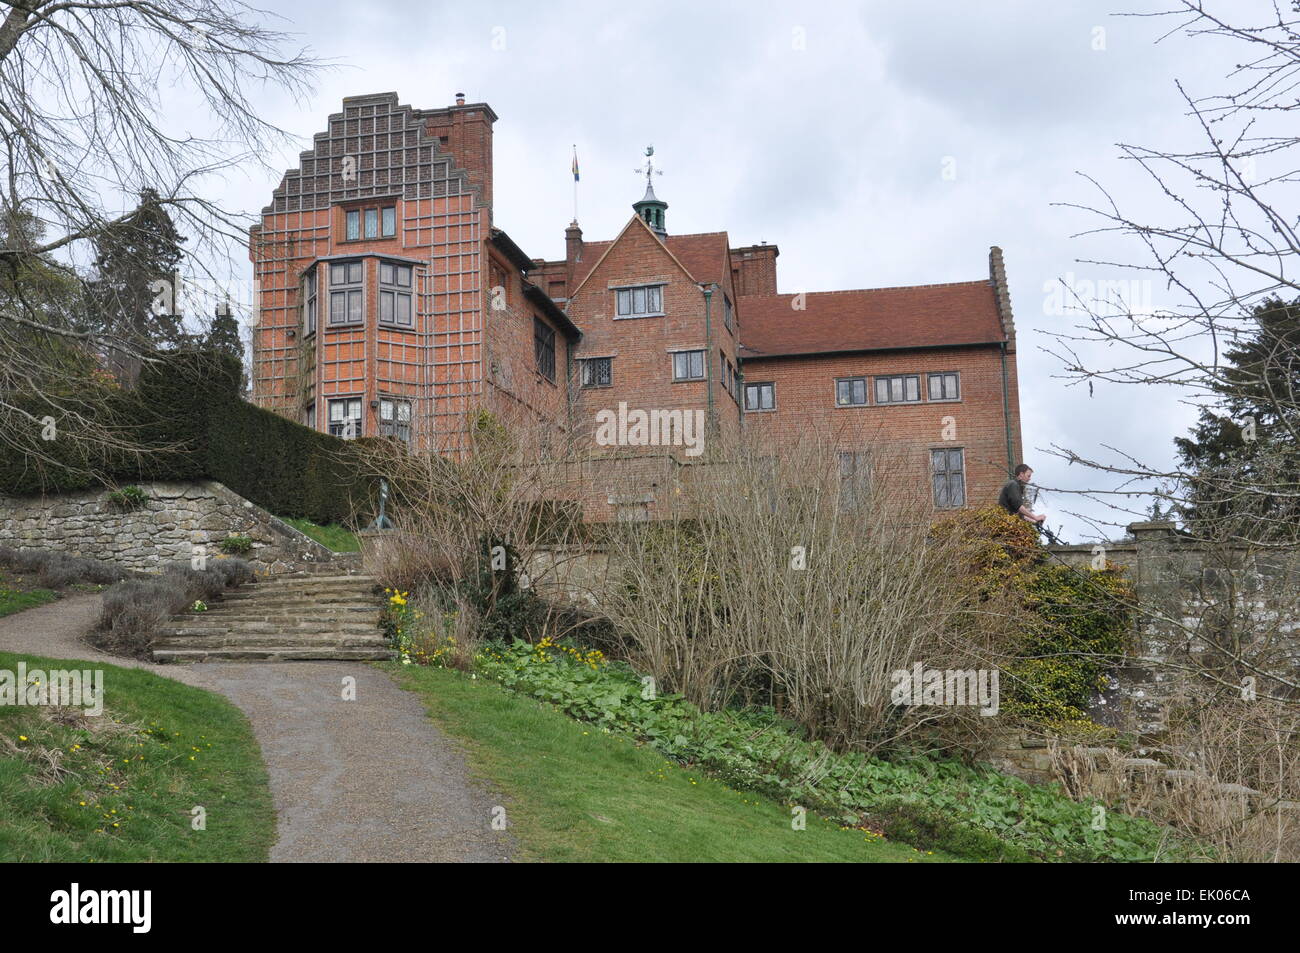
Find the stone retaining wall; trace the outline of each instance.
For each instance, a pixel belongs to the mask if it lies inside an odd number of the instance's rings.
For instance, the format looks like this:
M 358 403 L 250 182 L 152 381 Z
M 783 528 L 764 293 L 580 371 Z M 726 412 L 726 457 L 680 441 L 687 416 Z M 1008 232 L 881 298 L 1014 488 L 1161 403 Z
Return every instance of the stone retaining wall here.
M 146 499 L 138 508 L 124 508 L 110 501 L 108 491 L 103 489 L 45 497 L 0 497 L 0 544 L 53 550 L 104 560 L 138 571 L 157 571 L 175 560 L 190 563 L 197 554 L 212 558 L 223 555 L 219 544 L 229 536 L 246 536 L 252 540 L 252 550 L 240 557 L 249 560 L 261 572 L 272 574 L 301 571 L 332 564 L 342 572 L 359 570 L 359 558 L 352 554 L 337 554 L 215 481 L 140 483 Z

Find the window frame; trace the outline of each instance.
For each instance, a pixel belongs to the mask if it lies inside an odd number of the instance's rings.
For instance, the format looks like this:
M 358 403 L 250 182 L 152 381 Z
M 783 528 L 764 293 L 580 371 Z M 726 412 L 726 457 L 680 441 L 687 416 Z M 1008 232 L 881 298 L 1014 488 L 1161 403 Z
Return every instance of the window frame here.
M 329 262 L 329 308 L 327 318 L 327 327 L 338 328 L 364 326 L 366 318 L 365 301 L 366 280 L 365 282 L 366 259 L 359 258 Z M 344 302 L 343 309 L 344 319 L 336 322 L 334 303 L 339 296 Z M 351 318 L 353 301 L 359 301 L 359 315 L 355 319 Z M 344 280 L 335 282 L 335 273 L 340 273 L 340 269 L 346 269 Z M 358 268 L 358 279 L 351 279 L 351 270 L 354 265 Z
M 413 401 L 408 398 L 380 395 L 377 415 L 379 435 L 397 438 L 409 446 L 413 430 Z M 402 420 L 400 411 L 404 407 L 406 412 L 406 420 Z M 385 414 L 385 404 L 391 412 L 386 418 Z
M 622 286 L 611 289 L 615 295 L 614 320 L 622 320 L 664 316 L 663 291 L 666 283 L 656 282 L 646 284 Z M 641 292 L 646 308 L 640 312 L 635 310 L 636 292 Z M 658 305 L 658 310 L 650 310 L 649 305 L 652 291 Z M 629 310 L 623 311 L 624 300 L 628 302 Z
M 378 263 L 378 289 L 377 298 L 379 323 L 384 327 L 402 330 L 415 330 L 415 311 L 414 292 L 416 281 L 415 266 L 411 263 L 380 259 Z M 384 304 L 386 295 L 392 298 L 392 317 L 385 319 L 384 314 Z M 405 300 L 408 320 L 404 322 L 399 319 L 400 311 L 400 302 Z M 392 269 L 393 281 L 384 281 L 384 268 Z M 404 273 L 408 279 L 404 286 L 398 279 Z
M 753 383 L 748 383 L 743 384 L 744 402 L 743 407 L 747 413 L 773 412 L 776 410 L 774 381 L 761 381 Z M 750 406 L 749 395 L 751 388 L 758 389 L 759 396 L 758 406 Z M 761 407 L 762 400 L 761 395 L 765 387 L 770 396 L 770 407 Z
M 601 388 L 613 386 L 612 357 L 593 357 L 580 359 L 580 388 Z M 596 375 L 591 372 L 591 367 L 602 362 L 606 369 L 603 383 L 595 379 Z
M 870 405 L 870 390 L 867 385 L 868 377 L 864 375 L 834 378 L 834 398 L 836 407 L 864 407 Z M 863 399 L 859 401 L 841 401 L 840 396 L 841 384 L 850 384 L 850 396 L 852 396 L 852 386 L 855 382 L 861 384 Z
M 490 309 L 495 300 L 495 291 L 498 287 L 502 289 L 500 300 L 505 307 L 497 310 L 508 310 L 511 294 L 506 269 L 494 259 L 489 258 L 488 292 Z
M 554 328 L 534 314 L 533 318 L 534 332 L 534 345 L 535 367 L 536 372 L 552 383 L 556 381 L 555 371 L 556 359 L 556 333 Z
M 930 448 L 929 468 L 931 476 L 932 489 L 935 509 L 957 509 L 965 506 L 967 501 L 964 461 L 964 447 L 958 448 Z M 957 480 L 956 488 L 960 496 L 960 501 L 951 502 L 954 476 Z M 944 464 L 943 470 L 936 469 L 936 463 L 941 454 Z M 953 470 L 950 465 L 954 453 L 958 462 L 957 470 Z M 941 478 L 944 482 L 944 489 L 941 495 L 940 484 Z M 944 495 L 948 498 L 948 502 L 942 502 Z
M 960 372 L 956 371 L 927 373 L 926 399 L 930 402 L 961 402 L 961 391 Z M 950 377 L 953 381 L 955 389 L 955 394 L 951 396 L 947 395 L 947 381 Z M 934 381 L 939 381 L 942 397 L 933 397 L 933 385 Z
M 869 488 L 870 470 L 870 461 L 869 452 L 865 450 L 838 450 L 837 456 L 840 502 L 842 506 L 855 507 L 862 499 L 861 492 Z
M 671 382 L 697 382 L 706 380 L 707 369 L 706 358 L 706 351 L 702 349 L 688 349 L 671 352 L 670 356 L 672 373 Z M 685 358 L 688 376 L 678 376 L 677 365 L 679 358 Z M 699 375 L 691 375 L 693 361 L 691 356 L 697 356 L 699 361 Z
M 363 398 L 359 395 L 327 398 L 326 432 L 342 439 L 354 439 L 363 436 L 364 416 Z M 338 428 L 340 432 L 336 432 L 336 423 L 333 413 L 333 407 L 338 404 L 344 405 L 344 415 L 338 419 Z M 355 420 L 356 424 L 352 438 L 346 437 L 346 424 L 347 420 Z M 349 412 L 355 402 L 358 416 L 352 417 Z
M 304 337 L 309 337 L 317 332 L 319 321 L 319 277 L 316 265 L 312 265 L 304 274 L 302 282 L 303 306 L 303 319 Z
M 876 375 L 872 377 L 872 403 L 877 406 L 888 406 L 904 404 L 916 404 L 922 402 L 920 382 L 920 374 L 891 374 L 889 375 Z M 892 381 L 901 381 L 903 397 L 897 400 L 892 397 Z M 916 399 L 907 399 L 908 382 L 915 382 Z M 884 400 L 880 400 L 880 386 L 882 382 L 886 384 L 887 391 L 889 396 Z
M 344 209 L 344 242 L 369 241 L 396 238 L 398 229 L 397 204 L 363 205 Z

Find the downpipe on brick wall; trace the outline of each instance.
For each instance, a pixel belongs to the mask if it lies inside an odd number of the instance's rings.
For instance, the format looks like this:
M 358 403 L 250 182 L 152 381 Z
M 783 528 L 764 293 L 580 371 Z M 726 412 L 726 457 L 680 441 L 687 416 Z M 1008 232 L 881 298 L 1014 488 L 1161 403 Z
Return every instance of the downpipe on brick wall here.
M 716 437 L 717 433 L 717 422 L 715 414 L 713 387 L 713 362 L 714 354 L 711 325 L 711 301 L 713 290 L 716 284 L 700 285 L 705 297 L 706 313 L 706 382 L 707 418 L 709 422 L 709 433 L 711 438 Z

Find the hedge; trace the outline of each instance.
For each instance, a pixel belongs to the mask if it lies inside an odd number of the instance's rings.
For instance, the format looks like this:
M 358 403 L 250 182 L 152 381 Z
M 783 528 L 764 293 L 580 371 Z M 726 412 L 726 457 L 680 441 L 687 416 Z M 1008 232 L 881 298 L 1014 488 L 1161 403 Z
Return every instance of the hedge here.
M 243 401 L 239 395 L 240 365 L 237 358 L 208 351 L 163 353 L 144 367 L 137 386 L 129 391 L 86 382 L 87 393 L 77 396 L 95 399 L 97 423 L 107 426 L 129 444 L 149 448 L 145 454 L 128 454 L 79 439 L 75 420 L 60 424 L 60 439 L 46 442 L 6 443 L 0 451 L 0 492 L 17 496 L 71 492 L 100 486 L 149 481 L 215 480 L 276 515 L 309 519 L 314 522 L 353 525 L 369 516 L 374 498 L 372 482 L 363 475 L 354 444 L 311 429 Z M 48 414 L 64 421 L 57 399 L 34 397 L 21 401 L 24 410 L 39 418 Z

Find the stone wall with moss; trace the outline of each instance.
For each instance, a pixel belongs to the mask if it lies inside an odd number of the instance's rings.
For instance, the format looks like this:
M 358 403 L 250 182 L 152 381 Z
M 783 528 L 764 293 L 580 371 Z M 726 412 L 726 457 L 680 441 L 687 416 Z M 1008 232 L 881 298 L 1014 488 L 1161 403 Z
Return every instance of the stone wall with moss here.
M 41 497 L 0 497 L 0 543 L 19 547 L 42 548 L 109 561 L 137 571 L 159 571 L 170 562 L 235 555 L 248 560 L 262 573 L 275 574 L 333 566 L 345 572 L 359 569 L 359 558 L 352 554 L 337 554 L 215 481 L 140 483 L 141 498 L 135 501 L 132 494 L 113 493 L 102 488 Z M 240 543 L 223 551 L 222 542 L 233 537 Z

